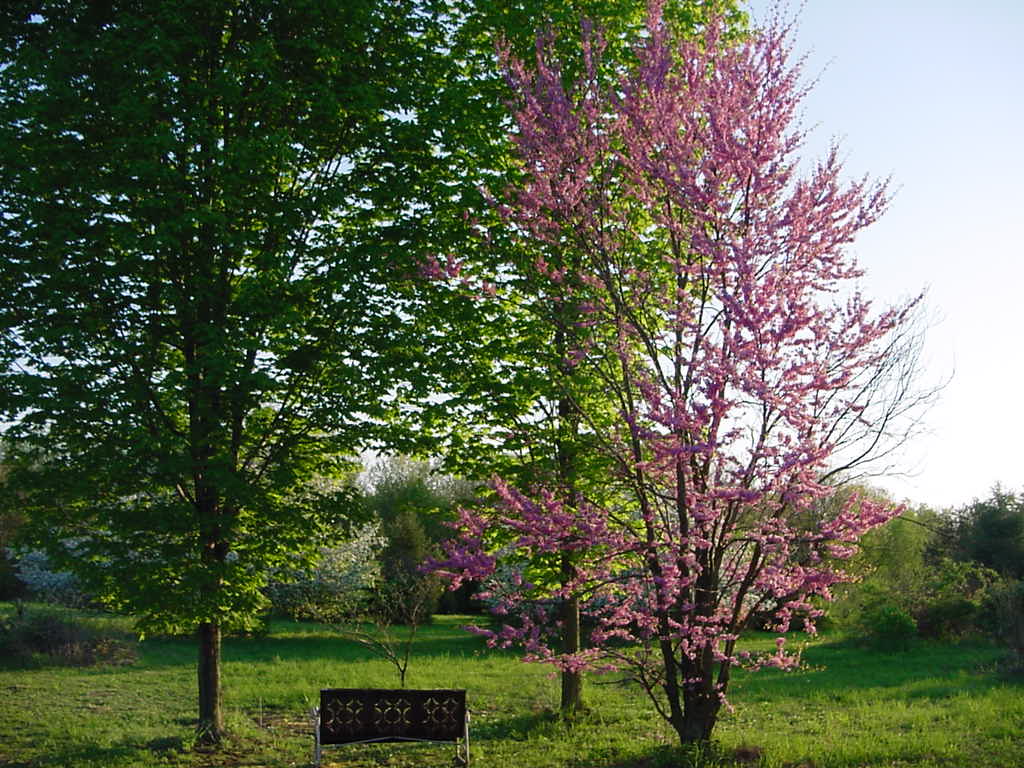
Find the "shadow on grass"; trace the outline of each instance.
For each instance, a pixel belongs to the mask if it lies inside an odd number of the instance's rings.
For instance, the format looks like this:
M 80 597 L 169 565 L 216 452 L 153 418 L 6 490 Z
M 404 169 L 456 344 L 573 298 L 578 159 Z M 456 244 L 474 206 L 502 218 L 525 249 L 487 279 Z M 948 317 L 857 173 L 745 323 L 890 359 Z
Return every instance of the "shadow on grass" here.
M 33 757 L 29 762 L 4 763 L 5 768 L 44 768 L 50 766 L 77 766 L 84 765 L 109 766 L 135 766 L 146 751 L 158 755 L 180 750 L 180 739 L 160 739 L 153 742 L 154 746 L 128 743 L 105 747 L 96 745 L 68 744 L 64 749 Z M 178 746 L 162 746 L 163 742 L 177 742 Z
M 576 720 L 564 720 L 556 710 L 545 709 L 532 712 L 494 719 L 484 723 L 474 721 L 472 730 L 473 740 L 477 743 L 518 741 L 527 742 L 536 739 L 549 739 L 556 742 L 578 730 L 573 740 L 582 745 L 588 743 L 588 733 L 609 728 L 624 730 L 626 734 L 639 726 L 635 721 L 612 716 L 595 709 L 582 714 Z M 627 756 L 588 754 L 585 763 L 570 762 L 566 765 L 590 768 L 731 768 L 736 765 L 745 768 L 761 764 L 761 751 L 745 748 L 724 750 L 717 743 L 682 746 L 676 743 L 668 743 L 647 747 L 641 751 Z
M 274 618 L 269 624 L 269 635 L 229 636 L 224 639 L 223 650 L 225 662 L 261 662 L 271 658 L 316 662 L 359 662 L 378 658 L 371 650 L 341 636 L 342 627 Z M 196 662 L 196 641 L 192 635 L 153 635 L 136 644 L 132 618 L 95 611 L 59 609 L 40 604 L 27 605 L 27 616 L 59 615 L 72 622 L 124 641 L 139 655 L 138 661 L 124 659 L 124 666 L 140 666 L 150 669 L 192 667 Z M 412 643 L 412 657 L 425 659 L 470 656 L 486 650 L 486 643 L 478 636 L 459 630 L 462 626 L 475 623 L 487 624 L 487 617 L 440 615 L 430 624 L 419 627 Z M 53 666 L 77 666 L 54 663 L 15 664 L 6 655 L 0 659 L 0 669 L 45 668 Z M 398 647 L 404 642 L 406 627 L 397 626 L 392 629 Z M 15 607 L 11 603 L 0 603 L 0 618 L 15 614 Z M 361 627 L 373 631 L 372 625 L 366 624 Z
M 92 744 L 68 744 L 64 748 L 34 757 L 28 762 L 3 763 L 4 768 L 66 768 L 86 765 L 116 768 L 133 768 L 140 765 L 175 764 L 181 763 L 198 768 L 233 768 L 295 765 L 294 755 L 268 754 L 267 745 L 257 740 L 235 737 L 214 748 L 204 748 L 180 737 L 162 737 L 143 742 L 125 741 L 116 745 L 103 746 Z
M 743 698 L 773 700 L 784 698 L 799 700 L 830 698 L 839 699 L 852 692 L 904 687 L 915 683 L 914 689 L 900 696 L 918 698 L 945 698 L 967 690 L 976 691 L 990 689 L 1006 682 L 992 672 L 992 663 L 1002 652 L 994 646 L 981 644 L 962 646 L 920 643 L 904 652 L 883 652 L 845 640 L 811 646 L 804 655 L 805 666 L 795 671 L 762 670 L 756 673 L 738 673 L 731 689 L 735 693 L 742 691 Z
M 593 765 L 593 768 L 728 768 L 735 766 L 746 767 L 760 765 L 759 761 L 749 762 L 743 760 L 737 761 L 732 755 L 720 753 L 714 745 L 703 746 L 683 747 L 671 745 L 662 745 L 651 750 L 645 754 Z
M 510 740 L 517 741 L 527 740 L 531 736 L 542 734 L 549 735 L 557 730 L 573 727 L 560 718 L 557 712 L 547 709 L 534 712 L 528 712 L 500 718 L 491 717 L 486 720 L 473 719 L 471 729 L 471 735 L 474 740 L 485 741 L 491 740 L 498 741 Z

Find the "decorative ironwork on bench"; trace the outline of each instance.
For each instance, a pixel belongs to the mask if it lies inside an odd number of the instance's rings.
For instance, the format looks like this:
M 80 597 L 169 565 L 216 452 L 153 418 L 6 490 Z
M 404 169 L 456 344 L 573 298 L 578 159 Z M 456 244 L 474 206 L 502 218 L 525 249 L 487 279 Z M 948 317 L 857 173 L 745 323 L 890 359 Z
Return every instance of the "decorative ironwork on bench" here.
M 469 714 L 466 705 L 466 691 L 450 689 L 430 690 L 381 689 L 323 689 L 320 693 L 320 707 L 314 711 L 315 724 L 315 765 L 320 766 L 322 746 L 350 744 L 404 741 L 435 742 L 454 742 L 456 746 L 456 762 L 469 766 Z

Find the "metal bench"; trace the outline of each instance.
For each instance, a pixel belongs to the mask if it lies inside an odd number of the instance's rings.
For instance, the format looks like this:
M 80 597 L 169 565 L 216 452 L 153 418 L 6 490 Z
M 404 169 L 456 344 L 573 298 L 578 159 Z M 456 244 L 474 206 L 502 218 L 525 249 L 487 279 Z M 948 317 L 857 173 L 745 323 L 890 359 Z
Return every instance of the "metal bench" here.
M 456 763 L 469 766 L 469 719 L 465 690 L 341 689 L 323 689 L 320 693 L 320 706 L 313 710 L 315 747 L 313 764 L 320 766 L 323 746 L 407 741 L 426 742 L 454 742 L 456 746 Z

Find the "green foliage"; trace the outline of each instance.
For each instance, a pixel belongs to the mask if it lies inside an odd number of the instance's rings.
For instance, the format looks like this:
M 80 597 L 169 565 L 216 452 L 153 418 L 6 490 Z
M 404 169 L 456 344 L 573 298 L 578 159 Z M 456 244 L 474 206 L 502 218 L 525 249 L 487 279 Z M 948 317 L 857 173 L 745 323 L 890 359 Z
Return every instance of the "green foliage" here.
M 959 559 L 973 561 L 1013 578 L 1024 579 L 1024 497 L 1004 490 L 996 485 L 988 498 L 974 502 L 958 511 L 955 525 L 956 553 Z
M 402 624 L 426 621 L 436 612 L 444 586 L 436 576 L 421 574 L 418 569 L 431 556 L 437 554 L 414 510 L 408 508 L 399 512 L 395 518 L 385 525 L 387 544 L 382 554 L 382 573 L 385 584 L 384 591 L 388 593 L 390 598 L 379 603 L 378 610 L 386 613 L 391 621 Z
M 979 633 L 996 634 L 1016 648 L 1014 585 L 1024 566 L 1024 504 L 1019 496 L 996 487 L 987 499 L 978 500 L 948 516 L 925 509 L 914 510 L 864 539 L 863 553 L 854 561 L 863 581 L 848 591 L 844 611 L 853 624 L 870 633 L 880 604 L 911 614 L 922 637 L 952 640 Z
M 380 554 L 382 583 L 376 610 L 393 623 L 427 622 L 443 603 L 444 612 L 463 612 L 470 607 L 468 589 L 448 595 L 437 577 L 421 573 L 420 568 L 428 559 L 439 555 L 439 543 L 452 534 L 446 523 L 454 519 L 456 507 L 461 503 L 468 503 L 474 496 L 472 484 L 442 473 L 434 465 L 399 456 L 380 459 L 367 470 L 365 481 L 367 488 L 365 503 L 368 512 L 380 521 L 381 531 L 386 542 Z
M 925 586 L 924 594 L 915 611 L 920 631 L 924 636 L 945 639 L 956 639 L 967 635 L 991 631 L 991 590 L 997 579 L 997 573 L 975 562 L 957 562 L 946 557 L 932 564 Z
M 446 339 L 447 362 L 438 378 L 445 396 L 423 410 L 427 428 L 441 427 L 446 466 L 460 476 L 483 482 L 497 473 L 521 486 L 549 483 L 557 473 L 558 445 L 572 454 L 582 480 L 600 473 L 603 468 L 576 415 L 558 406 L 569 398 L 607 400 L 591 378 L 579 372 L 567 378 L 565 326 L 574 322 L 573 310 L 557 308 L 550 295 L 524 268 L 540 256 L 556 266 L 572 258 L 571 248 L 557 245 L 543 251 L 523 243 L 504 221 L 495 202 L 522 173 L 511 149 L 508 103 L 512 95 L 497 63 L 495 44 L 500 41 L 516 56 L 529 61 L 535 54 L 538 31 L 553 36 L 567 82 L 582 73 L 581 20 L 592 20 L 607 45 L 604 78 L 617 79 L 621 66 L 633 56 L 632 47 L 645 18 L 645 5 L 631 0 L 518 0 L 500 3 L 459 0 L 447 3 L 444 44 L 453 67 L 426 92 L 416 107 L 418 121 L 434 135 L 443 190 L 424 205 L 423 216 L 431 228 L 434 255 L 444 262 L 450 254 L 472 286 L 491 282 L 498 289 L 493 297 L 438 281 L 434 290 L 431 334 Z M 733 0 L 668 0 L 665 13 L 672 23 L 690 30 L 713 9 L 725 12 L 738 30 L 745 19 Z
M 929 564 L 925 558 L 926 549 L 934 536 L 932 525 L 933 516 L 929 509 L 909 510 L 888 524 L 869 533 L 860 543 L 862 554 L 861 563 L 866 564 L 873 575 L 896 591 L 909 592 L 918 591 L 929 570 Z
M 334 622 L 362 616 L 369 611 L 375 590 L 380 584 L 379 554 L 384 542 L 377 524 L 369 523 L 354 531 L 351 535 L 321 547 L 317 561 L 310 566 L 278 569 L 273 574 L 264 592 L 270 601 L 273 613 L 294 619 Z
M 928 508 L 909 509 L 889 524 L 869 533 L 860 543 L 861 552 L 850 561 L 850 572 L 858 577 L 857 582 L 841 589 L 839 602 L 832 613 L 840 625 L 873 638 L 892 632 L 898 635 L 905 629 L 905 618 L 910 617 L 915 632 L 926 638 L 952 640 L 992 631 L 991 590 L 997 574 L 977 562 L 956 560 L 948 555 L 957 548 L 948 519 Z
M 876 649 L 890 651 L 905 651 L 909 649 L 911 640 L 916 637 L 918 632 L 915 620 L 903 607 L 889 602 L 879 602 L 864 610 L 861 615 L 862 631 Z
M 53 542 L 49 552 L 59 566 L 73 568 L 109 603 L 139 610 L 150 629 L 186 630 L 203 621 L 243 624 L 262 607 L 261 573 L 304 549 L 323 527 L 323 501 L 308 494 L 307 479 L 339 472 L 338 457 L 385 433 L 399 436 L 393 391 L 422 389 L 405 318 L 415 311 L 399 278 L 414 268 L 386 250 L 384 229 L 406 170 L 381 165 L 378 158 L 410 142 L 408 123 L 399 117 L 418 81 L 419 17 L 408 2 L 238 3 L 185 1 L 147 4 L 26 3 L 5 32 L 6 65 L 0 102 L 0 145 L 2 176 L 3 297 L 4 361 L 20 361 L 6 373 L 3 405 L 18 452 L 9 480 L 23 495 L 33 537 L 52 542 L 54 529 L 77 541 L 74 549 Z
M 411 574 L 415 572 L 431 553 L 431 543 L 415 511 L 409 508 L 404 508 L 387 525 L 387 533 L 388 543 L 383 555 L 386 577 L 402 574 Z
M 363 476 L 365 492 L 363 503 L 370 519 L 380 521 L 385 527 L 394 523 L 407 512 L 420 524 L 429 542 L 436 542 L 451 535 L 446 523 L 454 519 L 456 507 L 475 498 L 475 487 L 473 483 L 445 473 L 434 463 L 398 455 L 378 458 L 368 466 Z
M 996 618 L 996 633 L 1008 646 L 1012 653 L 1011 664 L 1016 671 L 1024 671 L 1024 581 L 1015 581 L 1007 579 L 996 586 L 992 595 Z
M 330 494 L 318 493 L 309 480 L 345 474 L 344 458 L 375 442 L 403 446 L 418 442 L 407 418 L 433 381 L 427 370 L 437 344 L 412 283 L 428 232 L 417 224 L 421 203 L 438 191 L 424 176 L 435 163 L 431 132 L 414 119 L 419 103 L 446 69 L 437 7 L 414 0 L 168 0 L 134 1 L 26 0 L 5 6 L 0 35 L 4 65 L 0 88 L 0 329 L 0 413 L 14 450 L 4 491 L 21 493 L 27 537 L 46 550 L 56 568 L 74 571 L 98 600 L 134 614 L 149 631 L 187 632 L 202 627 L 209 659 L 216 660 L 216 628 L 250 628 L 267 603 L 262 591 L 269 569 L 313 560 L 322 535 L 332 527 Z M 200 675 L 200 707 L 212 708 L 219 694 L 212 664 Z
M 885 631 L 875 626 L 878 620 L 887 621 L 886 614 L 901 614 L 910 618 L 916 632 L 926 638 L 953 640 L 989 632 L 992 627 L 990 589 L 996 578 L 996 573 L 976 564 L 959 562 L 946 558 L 922 568 L 913 580 L 898 572 L 902 578 L 887 580 L 887 572 L 877 572 L 846 590 L 840 609 L 841 625 L 858 630 L 871 637 Z M 910 562 L 907 569 L 913 569 L 916 563 Z
M 979 632 L 986 619 L 984 602 L 961 595 L 939 596 L 922 606 L 916 613 L 916 624 L 921 636 L 949 640 L 959 638 L 969 634 Z

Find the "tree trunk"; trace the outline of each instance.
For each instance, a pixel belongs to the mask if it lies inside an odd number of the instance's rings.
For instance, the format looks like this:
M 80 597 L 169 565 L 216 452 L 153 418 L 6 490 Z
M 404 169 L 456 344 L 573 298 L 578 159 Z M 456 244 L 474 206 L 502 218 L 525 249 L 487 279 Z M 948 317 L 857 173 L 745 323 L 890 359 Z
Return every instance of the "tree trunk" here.
M 683 745 L 710 741 L 712 733 L 717 721 L 717 716 L 721 707 L 721 702 L 718 696 L 695 686 L 687 686 L 683 696 L 684 702 L 682 717 L 678 723 L 672 723 Z
M 579 609 L 579 600 L 574 596 L 563 601 L 562 608 L 562 640 L 564 653 L 577 653 L 581 646 L 581 635 Z M 564 670 L 561 674 L 561 711 L 563 716 L 572 718 L 582 707 L 583 676 L 581 672 Z
M 199 718 L 197 728 L 197 737 L 200 743 L 215 744 L 220 742 L 225 734 L 221 704 L 221 685 L 220 672 L 221 650 L 221 628 L 217 622 L 204 622 L 199 626 L 198 637 L 199 643 L 198 664 Z
M 577 487 L 578 465 L 578 447 L 580 414 L 576 404 L 568 393 L 562 393 L 557 402 L 558 432 L 555 447 L 557 482 L 564 496 L 565 502 L 575 509 L 580 506 L 580 494 Z M 562 652 L 566 654 L 577 654 L 581 649 L 580 604 L 579 597 L 573 594 L 564 598 L 561 607 L 561 630 Z M 559 312 L 555 336 L 555 347 L 559 356 L 558 371 L 563 381 L 570 381 L 576 371 L 566 362 L 569 355 L 569 340 L 566 329 L 570 327 L 578 312 L 571 303 L 566 303 Z M 563 670 L 561 674 L 561 696 L 560 707 L 563 717 L 572 718 L 582 709 L 583 672 Z M 569 584 L 577 574 L 571 556 L 563 551 L 560 564 L 560 581 L 563 586 Z

